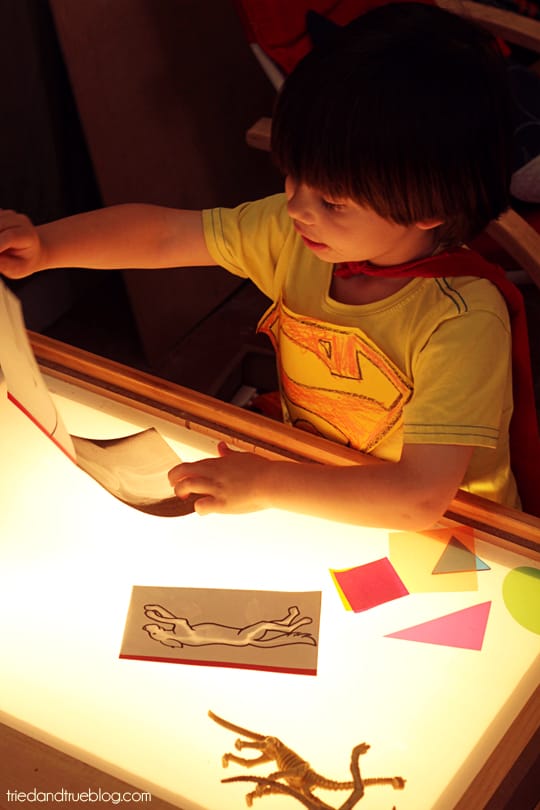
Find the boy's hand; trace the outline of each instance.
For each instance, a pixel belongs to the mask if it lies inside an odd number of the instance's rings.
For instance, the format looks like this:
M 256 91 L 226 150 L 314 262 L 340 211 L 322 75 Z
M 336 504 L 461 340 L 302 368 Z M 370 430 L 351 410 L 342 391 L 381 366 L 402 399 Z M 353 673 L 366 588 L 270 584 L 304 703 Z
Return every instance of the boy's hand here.
M 10 210 L 0 210 L 0 272 L 12 279 L 23 278 L 41 269 L 40 263 L 42 251 L 42 246 L 36 228 L 27 217 Z
M 268 466 L 271 462 L 254 454 L 231 450 L 223 441 L 218 444 L 219 457 L 178 465 L 169 471 L 169 480 L 179 498 L 185 498 L 191 494 L 200 495 L 195 502 L 195 511 L 200 515 L 215 513 L 237 514 L 259 510 L 266 507 L 262 494 L 261 481 Z

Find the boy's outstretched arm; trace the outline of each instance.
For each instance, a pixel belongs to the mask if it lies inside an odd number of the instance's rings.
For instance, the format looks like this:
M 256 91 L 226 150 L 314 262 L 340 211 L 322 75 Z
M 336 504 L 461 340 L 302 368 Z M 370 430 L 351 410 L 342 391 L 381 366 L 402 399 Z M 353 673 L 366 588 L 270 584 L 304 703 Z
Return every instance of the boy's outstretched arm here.
M 11 278 L 21 278 L 44 269 L 59 267 L 72 267 L 106 269 L 137 268 L 156 268 L 216 265 L 207 250 L 203 234 L 201 212 L 183 210 L 143 204 L 125 204 L 80 214 L 35 227 L 26 216 L 7 210 L 0 210 L 0 272 Z
M 232 451 L 223 442 L 219 447 L 220 457 L 179 465 L 170 471 L 169 479 L 179 497 L 200 493 L 194 508 L 199 514 L 220 513 L 239 513 L 274 507 L 360 525 L 393 529 L 419 531 L 430 527 L 442 516 L 460 485 L 474 448 L 451 445 L 405 445 L 400 462 L 343 467 L 284 461 L 270 461 L 254 454 Z

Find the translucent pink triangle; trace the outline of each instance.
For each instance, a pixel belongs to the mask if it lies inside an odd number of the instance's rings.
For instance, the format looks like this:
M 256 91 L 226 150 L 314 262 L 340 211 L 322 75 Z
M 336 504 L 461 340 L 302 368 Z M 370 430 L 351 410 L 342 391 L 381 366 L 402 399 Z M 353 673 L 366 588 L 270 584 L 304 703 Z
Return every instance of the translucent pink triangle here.
M 467 649 L 480 650 L 482 647 L 485 631 L 490 610 L 491 602 L 489 601 L 441 617 L 391 634 L 387 634 L 387 637 Z

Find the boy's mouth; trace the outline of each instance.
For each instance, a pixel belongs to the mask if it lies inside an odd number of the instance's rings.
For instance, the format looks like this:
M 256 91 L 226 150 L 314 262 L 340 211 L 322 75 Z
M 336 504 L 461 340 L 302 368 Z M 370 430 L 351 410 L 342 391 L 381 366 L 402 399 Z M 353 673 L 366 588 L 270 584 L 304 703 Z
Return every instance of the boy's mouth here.
M 309 238 L 304 234 L 303 234 L 296 224 L 295 227 L 303 241 L 306 246 L 312 250 L 319 250 L 329 247 L 325 243 L 317 242 Z

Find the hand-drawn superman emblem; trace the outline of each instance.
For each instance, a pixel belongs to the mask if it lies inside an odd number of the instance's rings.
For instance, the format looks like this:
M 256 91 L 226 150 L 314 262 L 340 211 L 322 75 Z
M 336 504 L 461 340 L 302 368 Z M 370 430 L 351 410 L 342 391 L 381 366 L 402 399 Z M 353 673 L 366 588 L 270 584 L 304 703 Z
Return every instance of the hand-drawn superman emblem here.
M 277 355 L 282 387 L 281 391 L 292 424 L 309 431 L 338 441 L 365 452 L 370 452 L 397 427 L 401 419 L 403 408 L 412 395 L 412 383 L 382 351 L 357 327 L 339 326 L 293 313 L 280 301 L 272 306 L 261 319 L 258 329 L 270 337 Z

